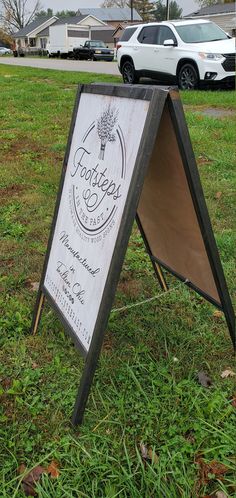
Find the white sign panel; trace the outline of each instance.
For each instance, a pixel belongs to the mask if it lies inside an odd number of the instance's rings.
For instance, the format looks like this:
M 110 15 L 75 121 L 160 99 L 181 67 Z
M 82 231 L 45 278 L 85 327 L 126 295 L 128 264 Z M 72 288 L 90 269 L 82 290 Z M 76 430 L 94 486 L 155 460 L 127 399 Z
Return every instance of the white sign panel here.
M 66 320 L 86 352 L 89 350 L 94 328 L 106 281 L 128 192 L 149 105 L 149 101 L 102 95 L 82 93 L 75 122 L 68 161 L 56 224 L 43 285 L 47 292 L 55 303 Z

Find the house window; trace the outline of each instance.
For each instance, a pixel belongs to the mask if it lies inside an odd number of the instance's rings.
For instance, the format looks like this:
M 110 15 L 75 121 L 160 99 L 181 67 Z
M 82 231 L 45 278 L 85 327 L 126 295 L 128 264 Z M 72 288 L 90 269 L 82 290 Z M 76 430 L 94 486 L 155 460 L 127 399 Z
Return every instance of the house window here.
M 29 40 L 29 43 L 30 47 L 35 47 L 36 45 L 36 40 L 37 39 L 33 38 Z
M 42 50 L 46 49 L 47 39 L 48 38 L 40 38 L 40 45 L 41 49 L 44 49 Z

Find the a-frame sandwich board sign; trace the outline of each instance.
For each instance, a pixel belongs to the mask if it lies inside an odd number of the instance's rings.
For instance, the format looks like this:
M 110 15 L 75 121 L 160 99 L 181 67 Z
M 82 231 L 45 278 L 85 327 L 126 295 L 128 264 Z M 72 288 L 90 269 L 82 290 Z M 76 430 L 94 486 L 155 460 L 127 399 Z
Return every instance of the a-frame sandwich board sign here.
M 32 332 L 36 333 L 45 297 L 56 312 L 65 328 L 85 358 L 85 364 L 75 405 L 72 420 L 74 424 L 81 423 L 101 348 L 105 331 L 136 212 L 138 223 L 151 259 L 162 287 L 166 286 L 161 266 L 185 282 L 224 312 L 232 340 L 235 347 L 235 318 L 211 227 L 178 91 L 174 89 L 151 86 L 107 85 L 94 84 L 79 87 L 74 109 L 51 231 L 32 323 Z

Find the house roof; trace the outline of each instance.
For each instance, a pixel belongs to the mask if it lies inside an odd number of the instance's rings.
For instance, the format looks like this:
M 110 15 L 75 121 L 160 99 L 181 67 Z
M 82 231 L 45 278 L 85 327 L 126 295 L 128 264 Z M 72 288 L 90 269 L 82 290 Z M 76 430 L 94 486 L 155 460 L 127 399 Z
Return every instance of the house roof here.
M 46 28 L 39 32 L 38 31 L 38 36 L 43 37 L 49 36 L 49 27 L 46 27 Z M 55 22 L 54 24 L 56 24 Z
M 197 10 L 185 17 L 194 16 L 200 16 L 209 15 L 222 14 L 235 13 L 235 2 L 231 2 L 233 3 L 217 4 L 205 7 L 202 8 Z
M 41 20 L 37 19 L 31 23 L 14 34 L 14 37 L 23 37 L 28 35 L 42 24 L 42 30 L 36 33 L 42 37 L 49 36 L 49 26 L 43 27 L 46 21 L 55 18 L 55 22 L 52 24 L 54 25 L 69 24 L 78 24 L 83 20 L 87 18 L 89 16 L 86 14 L 82 14 L 84 15 L 79 15 L 67 17 L 63 17 L 57 18 L 56 16 L 39 18 Z M 101 23 L 102 25 L 103 21 L 101 19 L 97 19 L 102 22 Z
M 77 15 L 79 16 L 62 17 L 58 18 L 53 25 L 54 26 L 64 24 L 79 24 L 83 19 L 87 17 L 86 15 Z M 47 27 L 38 33 L 41 37 L 48 37 L 49 35 L 49 27 Z
M 55 21 L 55 25 L 62 24 L 76 24 L 80 23 L 83 19 L 87 17 L 87 15 L 75 15 L 77 16 L 63 17 L 58 18 L 56 22 Z
M 127 8 L 117 8 L 113 7 L 115 8 L 79 8 L 78 12 L 82 15 L 92 15 L 103 21 L 129 21 L 131 16 L 131 13 L 130 8 L 126 7 Z M 134 8 L 133 11 L 133 19 L 136 21 L 141 21 L 142 19 L 138 13 Z
M 49 20 L 55 18 L 55 20 L 57 19 L 56 16 L 48 16 L 43 17 L 39 17 L 37 18 L 33 21 L 23 28 L 14 33 L 13 37 L 15 38 L 27 36 L 30 33 L 39 27 Z
M 127 26 L 126 22 L 125 24 L 119 23 L 116 27 L 114 31 L 113 30 L 113 35 L 115 38 L 116 33 L 123 30 L 127 27 Z

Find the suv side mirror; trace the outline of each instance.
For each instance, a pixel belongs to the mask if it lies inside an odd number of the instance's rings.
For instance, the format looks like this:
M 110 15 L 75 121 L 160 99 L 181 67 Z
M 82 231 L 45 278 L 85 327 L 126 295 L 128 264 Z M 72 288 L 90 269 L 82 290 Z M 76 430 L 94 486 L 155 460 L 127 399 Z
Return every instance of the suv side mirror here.
M 168 40 L 164 40 L 163 45 L 166 46 L 175 46 L 178 44 L 172 39 L 166 39 Z

